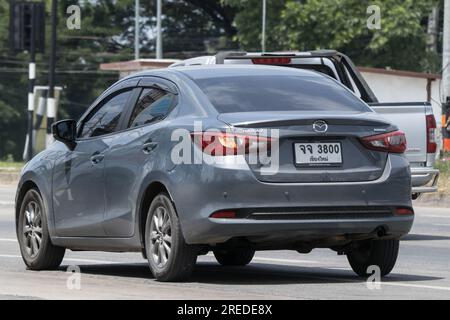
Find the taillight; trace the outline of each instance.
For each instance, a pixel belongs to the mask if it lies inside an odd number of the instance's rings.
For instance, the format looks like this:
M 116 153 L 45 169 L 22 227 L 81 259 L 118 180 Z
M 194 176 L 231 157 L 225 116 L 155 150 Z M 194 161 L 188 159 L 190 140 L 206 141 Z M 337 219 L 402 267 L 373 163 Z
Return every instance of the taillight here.
M 277 65 L 290 64 L 291 62 L 291 58 L 281 57 L 277 57 L 279 58 L 256 58 L 252 59 L 253 64 L 272 65 Z
M 434 115 L 426 115 L 426 119 L 427 137 L 427 153 L 436 153 L 437 149 L 436 136 L 435 131 L 437 126 L 436 125 L 436 121 Z
M 401 131 L 395 131 L 389 133 L 371 136 L 362 138 L 361 141 L 365 147 L 371 150 L 388 152 L 393 153 L 404 153 L 407 148 L 406 135 Z
M 236 218 L 236 213 L 233 211 L 219 211 L 214 213 L 210 216 L 211 218 L 222 219 L 232 219 Z
M 214 156 L 236 155 L 247 154 L 270 149 L 272 139 L 267 137 L 218 132 L 197 132 L 191 134 L 193 141 L 201 148 L 204 153 Z
M 414 215 L 414 210 L 409 208 L 396 208 L 395 213 L 397 215 Z

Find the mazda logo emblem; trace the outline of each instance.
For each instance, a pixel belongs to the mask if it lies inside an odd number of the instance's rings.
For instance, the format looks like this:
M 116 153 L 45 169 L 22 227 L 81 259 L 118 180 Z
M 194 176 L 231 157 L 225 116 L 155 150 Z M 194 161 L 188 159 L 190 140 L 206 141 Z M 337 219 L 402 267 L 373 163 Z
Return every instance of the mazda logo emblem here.
M 323 133 L 327 132 L 328 128 L 328 126 L 326 122 L 321 120 L 319 120 L 313 123 L 313 130 L 318 133 Z

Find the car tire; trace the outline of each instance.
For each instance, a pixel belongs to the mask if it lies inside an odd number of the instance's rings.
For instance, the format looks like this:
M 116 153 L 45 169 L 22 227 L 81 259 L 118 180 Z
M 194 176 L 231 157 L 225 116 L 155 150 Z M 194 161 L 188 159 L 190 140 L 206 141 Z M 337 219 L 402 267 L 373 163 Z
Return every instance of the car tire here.
M 378 266 L 380 269 L 380 276 L 384 277 L 390 273 L 394 267 L 398 256 L 399 248 L 399 239 L 392 239 L 390 240 L 373 240 L 362 243 L 357 249 L 354 249 L 347 253 L 347 257 L 351 267 L 356 274 L 361 277 L 367 277 L 370 275 L 367 269 L 371 266 Z
M 30 189 L 25 195 L 22 201 L 19 214 L 19 220 L 17 226 L 17 235 L 21 253 L 24 262 L 29 270 L 51 270 L 56 269 L 60 266 L 65 254 L 65 248 L 54 246 L 51 241 L 48 229 L 47 217 L 44 204 L 41 196 L 38 190 L 34 189 Z
M 150 206 L 146 223 L 145 240 L 146 254 L 151 272 L 156 280 L 165 282 L 178 281 L 186 281 L 190 276 L 196 263 L 197 255 L 197 250 L 196 246 L 186 244 L 181 229 L 180 223 L 173 204 L 167 193 L 161 193 L 155 197 Z
M 238 248 L 240 249 L 224 250 L 217 250 L 213 251 L 214 255 L 216 259 L 221 265 L 226 266 L 244 266 L 249 264 L 252 260 L 255 254 L 255 250 L 248 248 Z

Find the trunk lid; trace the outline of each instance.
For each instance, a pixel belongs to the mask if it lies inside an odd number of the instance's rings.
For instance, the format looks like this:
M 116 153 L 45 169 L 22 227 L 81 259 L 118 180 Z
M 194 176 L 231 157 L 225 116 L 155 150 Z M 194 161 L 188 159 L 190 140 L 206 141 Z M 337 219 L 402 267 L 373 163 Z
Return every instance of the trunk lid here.
M 328 112 L 288 112 L 251 112 L 229 113 L 219 114 L 218 119 L 228 124 L 237 132 L 242 131 L 249 135 L 262 129 L 268 129 L 272 133 L 275 128 L 279 134 L 278 143 L 278 164 L 274 162 L 270 165 L 263 165 L 248 156 L 247 161 L 256 178 L 261 182 L 284 183 L 348 182 L 372 181 L 378 179 L 383 173 L 386 164 L 388 153 L 368 150 L 360 142 L 359 138 L 397 130 L 395 126 L 384 120 L 374 113 L 342 112 L 338 115 L 332 115 Z M 317 132 L 312 128 L 317 121 L 326 123 L 327 130 L 323 132 Z M 328 150 L 324 156 L 320 155 L 321 160 L 326 158 L 327 163 L 319 163 L 309 161 L 316 161 L 317 151 L 324 151 L 324 147 Z M 309 149 L 313 153 L 308 153 Z

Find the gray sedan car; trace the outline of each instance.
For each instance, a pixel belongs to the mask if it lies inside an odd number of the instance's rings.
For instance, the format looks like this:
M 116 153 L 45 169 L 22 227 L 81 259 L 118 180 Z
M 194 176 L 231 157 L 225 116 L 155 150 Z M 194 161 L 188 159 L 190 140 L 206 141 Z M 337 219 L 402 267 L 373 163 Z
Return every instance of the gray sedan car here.
M 23 259 L 28 268 L 35 270 L 57 268 L 62 261 L 66 249 L 120 252 L 141 251 L 148 260 L 151 271 L 159 281 L 179 281 L 189 278 L 198 257 L 212 251 L 220 265 L 242 265 L 250 263 L 256 250 L 294 250 L 305 254 L 316 248 L 329 248 L 347 257 L 353 270 L 360 276 L 366 276 L 369 267 L 378 266 L 381 276 L 390 273 L 397 259 L 400 237 L 408 233 L 414 220 L 411 198 L 411 184 L 408 162 L 403 155 L 406 148 L 405 136 L 396 127 L 379 116 L 347 89 L 329 77 L 315 72 L 270 66 L 203 66 L 143 72 L 123 79 L 105 91 L 78 121 L 66 120 L 54 124 L 53 131 L 56 143 L 32 159 L 23 170 L 16 197 L 16 218 L 17 234 Z

